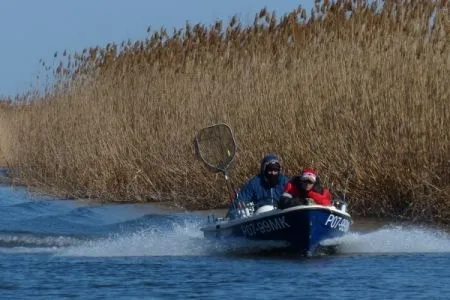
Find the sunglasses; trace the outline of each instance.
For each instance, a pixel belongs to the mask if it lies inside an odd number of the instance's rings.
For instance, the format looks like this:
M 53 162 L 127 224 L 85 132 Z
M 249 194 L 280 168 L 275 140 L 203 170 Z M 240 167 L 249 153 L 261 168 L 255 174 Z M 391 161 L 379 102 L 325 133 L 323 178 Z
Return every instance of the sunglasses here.
M 304 180 L 306 181 L 302 181 L 302 183 L 310 184 L 314 184 L 315 183 L 309 180 Z
M 278 164 L 271 164 L 266 167 L 266 172 L 280 172 L 281 168 Z
M 266 173 L 269 174 L 275 174 L 275 175 L 279 173 L 281 171 L 277 170 L 267 170 Z

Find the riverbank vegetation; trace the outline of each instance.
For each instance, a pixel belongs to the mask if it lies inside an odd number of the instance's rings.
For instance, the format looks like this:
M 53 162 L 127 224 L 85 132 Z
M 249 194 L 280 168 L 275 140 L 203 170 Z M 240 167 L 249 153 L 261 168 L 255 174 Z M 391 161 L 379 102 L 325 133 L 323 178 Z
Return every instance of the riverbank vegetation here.
M 197 130 L 215 123 L 227 122 L 234 130 L 239 150 L 230 176 L 236 185 L 258 172 L 259 162 L 265 153 L 276 152 L 283 158 L 286 172 L 293 176 L 304 166 L 316 167 L 326 185 L 332 186 L 334 192 L 347 195 L 354 215 L 393 217 L 450 224 L 450 112 L 449 1 L 386 1 L 383 7 L 360 1 L 352 6 L 351 1 L 324 2 L 309 16 L 301 7 L 280 18 L 264 9 L 256 16 L 253 24 L 243 24 L 236 17 L 227 22 L 218 21 L 211 25 L 190 25 L 170 33 L 165 29 L 150 33 L 147 40 L 91 48 L 74 55 L 64 53 L 61 58 L 64 62 L 55 71 L 58 82 L 43 95 L 28 96 L 0 107 L 0 146 L 14 182 L 62 196 L 98 198 L 113 201 L 165 201 L 189 208 L 203 209 L 227 206 L 229 200 L 222 175 L 209 173 L 195 157 L 193 139 Z

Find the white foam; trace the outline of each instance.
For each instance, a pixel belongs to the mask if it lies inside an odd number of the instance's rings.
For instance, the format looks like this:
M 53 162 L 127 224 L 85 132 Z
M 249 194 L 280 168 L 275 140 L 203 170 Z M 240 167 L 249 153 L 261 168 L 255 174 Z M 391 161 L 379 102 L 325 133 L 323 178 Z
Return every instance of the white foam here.
M 46 247 L 44 246 L 53 247 L 61 247 L 76 244 L 80 242 L 80 240 L 76 238 L 61 236 L 37 236 L 30 234 L 0 234 L 0 244 L 7 245 L 17 245 L 16 247 L 26 246 L 39 247 Z
M 57 253 L 57 252 L 59 248 L 55 247 L 48 248 L 38 247 L 33 248 L 25 247 L 14 247 L 10 248 L 0 248 L 0 253 L 5 254 L 28 254 L 53 253 Z
M 332 241 L 339 243 L 339 252 L 344 254 L 349 253 L 437 253 L 450 252 L 450 237 L 448 233 L 439 230 L 417 227 L 392 226 L 383 228 L 369 233 L 350 233 L 343 237 Z
M 149 228 L 131 233 L 114 235 L 105 239 L 90 241 L 80 245 L 66 248 L 59 251 L 58 255 L 73 256 L 105 257 L 126 256 L 178 256 L 203 255 L 207 253 L 207 244 L 203 238 L 203 233 L 199 230 L 200 224 L 193 221 L 186 220 L 183 225 L 178 224 L 174 224 L 173 230 L 164 231 L 159 227 Z

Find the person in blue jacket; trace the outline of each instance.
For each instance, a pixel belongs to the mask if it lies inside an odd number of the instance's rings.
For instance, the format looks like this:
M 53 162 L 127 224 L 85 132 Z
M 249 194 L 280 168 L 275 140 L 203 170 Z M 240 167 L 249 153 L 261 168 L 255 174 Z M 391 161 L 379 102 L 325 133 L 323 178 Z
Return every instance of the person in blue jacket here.
M 262 159 L 260 167 L 260 173 L 252 178 L 245 184 L 241 188 L 236 195 L 235 202 L 241 202 L 248 203 L 253 202 L 255 210 L 264 205 L 270 204 L 276 206 L 283 193 L 283 190 L 289 179 L 286 175 L 283 174 L 282 166 L 280 158 L 275 154 L 269 154 Z

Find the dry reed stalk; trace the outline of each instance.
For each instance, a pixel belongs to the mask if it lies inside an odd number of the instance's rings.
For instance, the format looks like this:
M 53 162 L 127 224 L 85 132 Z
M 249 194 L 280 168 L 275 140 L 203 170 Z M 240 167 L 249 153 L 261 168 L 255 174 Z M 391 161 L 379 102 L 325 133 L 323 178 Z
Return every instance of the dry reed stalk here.
M 74 68 L 59 69 L 60 85 L 45 97 L 0 108 L 2 140 L 1 148 L 17 182 L 69 197 L 88 197 L 119 201 L 172 201 L 189 208 L 209 208 L 225 206 L 228 201 L 222 176 L 209 174 L 195 158 L 192 140 L 196 130 L 214 123 L 227 121 L 235 130 L 239 147 L 236 165 L 231 175 L 237 184 L 257 172 L 260 158 L 267 152 L 277 152 L 284 158 L 287 174 L 294 175 L 303 165 L 319 168 L 325 182 L 338 193 L 347 192 L 354 213 L 360 215 L 413 218 L 419 220 L 450 223 L 450 192 L 449 75 L 448 0 L 437 3 L 422 1 L 387 1 L 384 10 L 359 6 L 348 12 L 349 0 L 333 5 L 326 3 L 317 9 L 316 20 L 306 20 L 301 7 L 277 21 L 275 15 L 262 10 L 252 26 L 244 26 L 235 18 L 225 27 L 220 21 L 209 27 L 202 25 L 189 26 L 170 35 L 163 29 L 155 33 L 146 41 L 89 49 L 82 55 L 74 55 Z M 432 27 L 428 21 L 432 15 L 436 21 Z

